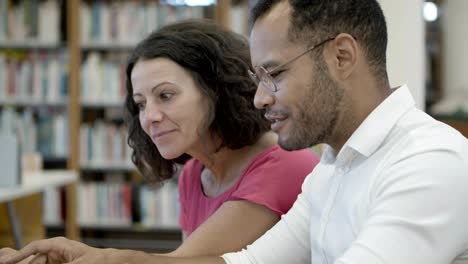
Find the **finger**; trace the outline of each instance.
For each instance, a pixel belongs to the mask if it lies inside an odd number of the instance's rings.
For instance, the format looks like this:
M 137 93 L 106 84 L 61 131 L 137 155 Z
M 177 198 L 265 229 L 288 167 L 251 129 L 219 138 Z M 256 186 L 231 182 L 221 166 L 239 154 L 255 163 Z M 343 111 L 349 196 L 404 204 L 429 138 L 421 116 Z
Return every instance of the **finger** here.
M 1 249 L 0 250 L 0 257 L 11 254 L 16 252 L 17 251 L 11 248 L 6 247 Z
M 46 261 L 48 260 L 47 255 L 41 254 L 37 254 L 39 255 L 36 255 L 33 259 L 28 262 L 28 264 L 45 264 L 49 263 Z
M 50 243 L 46 240 L 39 240 L 41 241 L 36 241 L 32 242 L 25 247 L 20 250 L 16 253 L 12 255 L 9 259 L 5 260 L 4 264 L 15 264 L 28 257 L 37 254 L 47 254 L 47 253 L 50 249 Z
M 4 263 L 5 260 L 9 258 L 9 257 L 17 252 L 17 251 L 11 248 L 4 248 L 0 249 L 0 264 Z

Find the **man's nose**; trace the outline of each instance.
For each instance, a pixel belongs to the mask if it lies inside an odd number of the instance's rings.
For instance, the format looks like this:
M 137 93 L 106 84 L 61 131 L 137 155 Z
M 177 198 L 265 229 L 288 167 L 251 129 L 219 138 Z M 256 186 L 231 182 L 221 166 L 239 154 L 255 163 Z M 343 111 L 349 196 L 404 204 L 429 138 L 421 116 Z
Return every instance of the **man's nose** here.
M 257 88 L 254 99 L 254 104 L 256 108 L 261 109 L 265 109 L 266 107 L 270 106 L 274 103 L 275 97 L 274 99 L 274 94 L 269 90 L 261 83 L 259 83 L 257 87 Z

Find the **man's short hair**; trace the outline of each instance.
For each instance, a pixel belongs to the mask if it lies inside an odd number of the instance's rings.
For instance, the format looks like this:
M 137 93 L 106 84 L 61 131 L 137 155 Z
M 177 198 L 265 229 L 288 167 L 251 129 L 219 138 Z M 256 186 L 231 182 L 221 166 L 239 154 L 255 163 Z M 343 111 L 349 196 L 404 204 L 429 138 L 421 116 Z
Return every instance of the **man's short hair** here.
M 284 1 L 288 1 L 292 9 L 290 19 L 289 37 L 292 42 L 301 41 L 310 45 L 314 45 L 323 40 L 337 35 L 340 33 L 347 33 L 353 36 L 358 42 L 364 51 L 370 67 L 377 78 L 383 80 L 387 80 L 386 65 L 387 33 L 386 21 L 380 5 L 377 0 L 259 0 L 251 12 L 251 19 L 252 23 L 267 13 L 278 3 Z

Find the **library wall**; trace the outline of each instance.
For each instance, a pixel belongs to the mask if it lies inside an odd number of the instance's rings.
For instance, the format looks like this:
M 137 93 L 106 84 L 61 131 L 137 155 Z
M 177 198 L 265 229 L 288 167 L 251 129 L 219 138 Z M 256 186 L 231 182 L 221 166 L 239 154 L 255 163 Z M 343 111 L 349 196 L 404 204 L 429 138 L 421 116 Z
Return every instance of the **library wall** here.
M 449 0 L 444 2 L 441 8 L 445 14 L 442 17 L 443 52 L 444 52 L 443 68 L 444 80 L 443 84 L 445 88 L 445 96 L 450 97 L 454 97 L 461 96 L 467 104 L 468 98 L 468 78 L 466 73 L 468 68 L 468 53 L 467 49 L 468 45 L 468 18 L 467 14 L 468 8 L 468 1 L 464 0 Z M 468 112 L 468 105 L 466 108 Z
M 425 40 L 423 12 L 423 1 L 417 0 L 379 0 L 387 20 L 388 34 L 389 39 L 387 53 L 387 62 L 389 79 L 392 87 L 396 87 L 407 83 L 416 103 L 417 107 L 424 110 L 425 102 Z

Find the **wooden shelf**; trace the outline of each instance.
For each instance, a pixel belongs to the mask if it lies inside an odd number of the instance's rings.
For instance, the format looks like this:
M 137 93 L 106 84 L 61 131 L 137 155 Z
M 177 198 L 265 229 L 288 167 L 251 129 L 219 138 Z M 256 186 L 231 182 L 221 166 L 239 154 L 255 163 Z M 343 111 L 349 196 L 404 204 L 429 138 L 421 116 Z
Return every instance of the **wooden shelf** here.
M 84 51 L 107 51 L 128 52 L 134 49 L 137 43 L 133 44 L 112 44 L 94 43 L 90 43 L 88 44 L 81 44 L 81 50 Z
M 67 47 L 63 44 L 59 43 L 52 44 L 42 43 L 37 43 L 33 42 L 4 42 L 0 43 L 0 49 L 4 49 L 25 50 L 55 50 L 64 49 Z
M 67 100 L 45 101 L 40 100 L 34 101 L 36 100 L 20 99 L 2 99 L 4 98 L 0 99 L 0 106 L 24 107 L 63 107 L 67 106 Z
M 135 165 L 133 163 L 125 161 L 113 162 L 106 162 L 82 163 L 79 168 L 83 171 L 105 171 L 109 172 L 114 171 L 125 171 L 123 172 L 135 171 L 136 169 Z
M 82 101 L 81 104 L 82 108 L 92 109 L 111 108 L 123 108 L 124 106 L 124 102 L 123 100 L 121 101 Z

